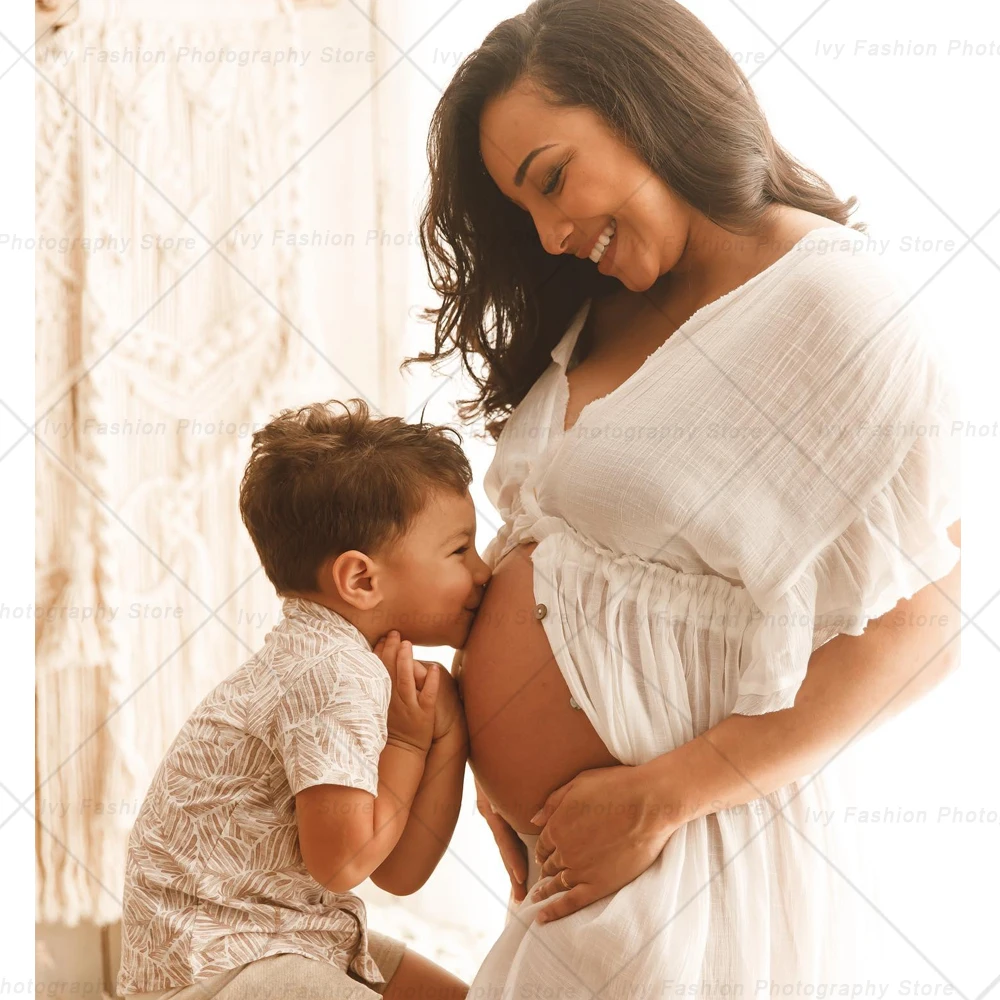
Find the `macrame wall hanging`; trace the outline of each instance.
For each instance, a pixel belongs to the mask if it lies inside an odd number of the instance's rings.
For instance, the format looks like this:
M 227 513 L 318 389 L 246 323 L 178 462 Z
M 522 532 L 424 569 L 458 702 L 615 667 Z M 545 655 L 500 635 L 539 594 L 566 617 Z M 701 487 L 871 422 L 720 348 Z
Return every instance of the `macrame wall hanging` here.
M 301 67 L 292 61 L 210 62 L 177 57 L 182 51 L 275 51 L 298 47 L 296 19 L 284 5 L 246 3 L 240 18 L 196 21 L 80 17 L 39 42 L 37 108 L 37 688 L 37 914 L 38 921 L 107 923 L 118 919 L 127 836 L 154 768 L 197 700 L 258 648 L 278 605 L 239 519 L 236 491 L 249 448 L 249 429 L 294 400 L 316 358 L 297 331 L 310 323 L 302 294 L 303 256 L 280 241 L 264 239 L 255 246 L 227 236 L 214 251 L 209 247 L 252 207 L 242 226 L 264 233 L 302 228 L 304 171 L 297 168 L 268 190 L 303 153 Z

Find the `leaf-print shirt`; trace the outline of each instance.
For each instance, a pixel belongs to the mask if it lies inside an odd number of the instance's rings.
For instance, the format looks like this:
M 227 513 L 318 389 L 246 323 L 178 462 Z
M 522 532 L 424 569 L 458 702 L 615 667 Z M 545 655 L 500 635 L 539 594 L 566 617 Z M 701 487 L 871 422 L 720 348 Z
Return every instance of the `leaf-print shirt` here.
M 266 636 L 263 648 L 209 693 L 188 718 L 156 772 L 129 838 L 122 917 L 122 963 L 116 990 L 120 994 L 147 992 L 193 983 L 273 954 L 294 953 L 334 964 L 371 985 L 385 982 L 369 953 L 365 905 L 357 895 L 326 890 L 310 876 L 300 856 L 293 795 L 312 784 L 335 784 L 378 792 L 378 760 L 387 738 L 386 722 L 391 686 L 389 674 L 360 631 L 335 611 L 303 599 L 285 598 L 282 620 Z

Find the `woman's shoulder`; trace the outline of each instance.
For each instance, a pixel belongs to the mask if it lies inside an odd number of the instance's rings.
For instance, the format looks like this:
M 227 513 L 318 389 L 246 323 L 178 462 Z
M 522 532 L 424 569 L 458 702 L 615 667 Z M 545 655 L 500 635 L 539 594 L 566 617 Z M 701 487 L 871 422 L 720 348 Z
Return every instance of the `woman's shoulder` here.
M 848 227 L 832 224 L 804 234 L 789 253 L 796 255 L 786 274 L 785 290 L 795 292 L 802 296 L 802 304 L 806 307 L 821 303 L 833 303 L 847 299 L 870 302 L 899 295 L 903 292 L 905 283 L 902 273 L 890 262 L 887 253 L 890 241 L 878 238 Z
M 914 304 L 920 288 L 887 257 L 888 242 L 846 227 L 833 225 L 806 236 L 793 251 L 797 256 L 775 287 L 782 321 L 777 331 L 783 340 L 790 334 L 812 337 L 809 343 L 796 343 L 797 347 L 816 350 L 824 349 L 836 355 L 862 348 L 876 336 L 889 352 L 929 347 L 918 304 Z
M 866 421 L 890 423 L 905 415 L 932 408 L 951 408 L 955 390 L 951 383 L 950 368 L 917 298 L 920 286 L 885 259 L 886 243 L 846 227 L 831 226 L 808 236 L 794 252 L 799 254 L 732 323 L 720 325 L 718 345 L 724 345 L 734 363 L 726 371 L 747 398 L 747 413 L 753 415 L 763 396 L 772 401 L 766 409 L 773 415 L 795 414 L 797 424 L 831 425 Z M 760 382 L 760 372 L 770 373 L 765 385 Z

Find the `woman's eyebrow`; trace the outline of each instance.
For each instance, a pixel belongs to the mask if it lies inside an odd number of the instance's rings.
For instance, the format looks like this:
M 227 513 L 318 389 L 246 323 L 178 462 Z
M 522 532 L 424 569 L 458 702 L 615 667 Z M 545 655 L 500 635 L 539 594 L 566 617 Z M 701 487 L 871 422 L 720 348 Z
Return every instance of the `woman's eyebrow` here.
M 554 142 L 537 148 L 528 153 L 518 168 L 513 178 L 515 186 L 522 186 L 527 170 L 534 158 L 543 151 L 556 145 Z

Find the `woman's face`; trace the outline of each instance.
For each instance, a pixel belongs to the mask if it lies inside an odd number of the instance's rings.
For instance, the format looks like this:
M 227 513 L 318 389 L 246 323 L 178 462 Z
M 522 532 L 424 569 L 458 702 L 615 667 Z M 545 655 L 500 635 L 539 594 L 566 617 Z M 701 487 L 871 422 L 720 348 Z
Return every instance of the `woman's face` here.
M 688 237 L 692 211 L 640 158 L 610 131 L 600 116 L 586 108 L 557 109 L 548 105 L 531 85 L 520 81 L 509 92 L 486 103 L 480 119 L 480 150 L 486 169 L 504 195 L 531 215 L 543 247 L 551 254 L 572 253 L 585 260 L 613 224 L 613 237 L 596 267 L 603 273 L 613 275 L 632 291 L 645 291 L 680 259 Z

